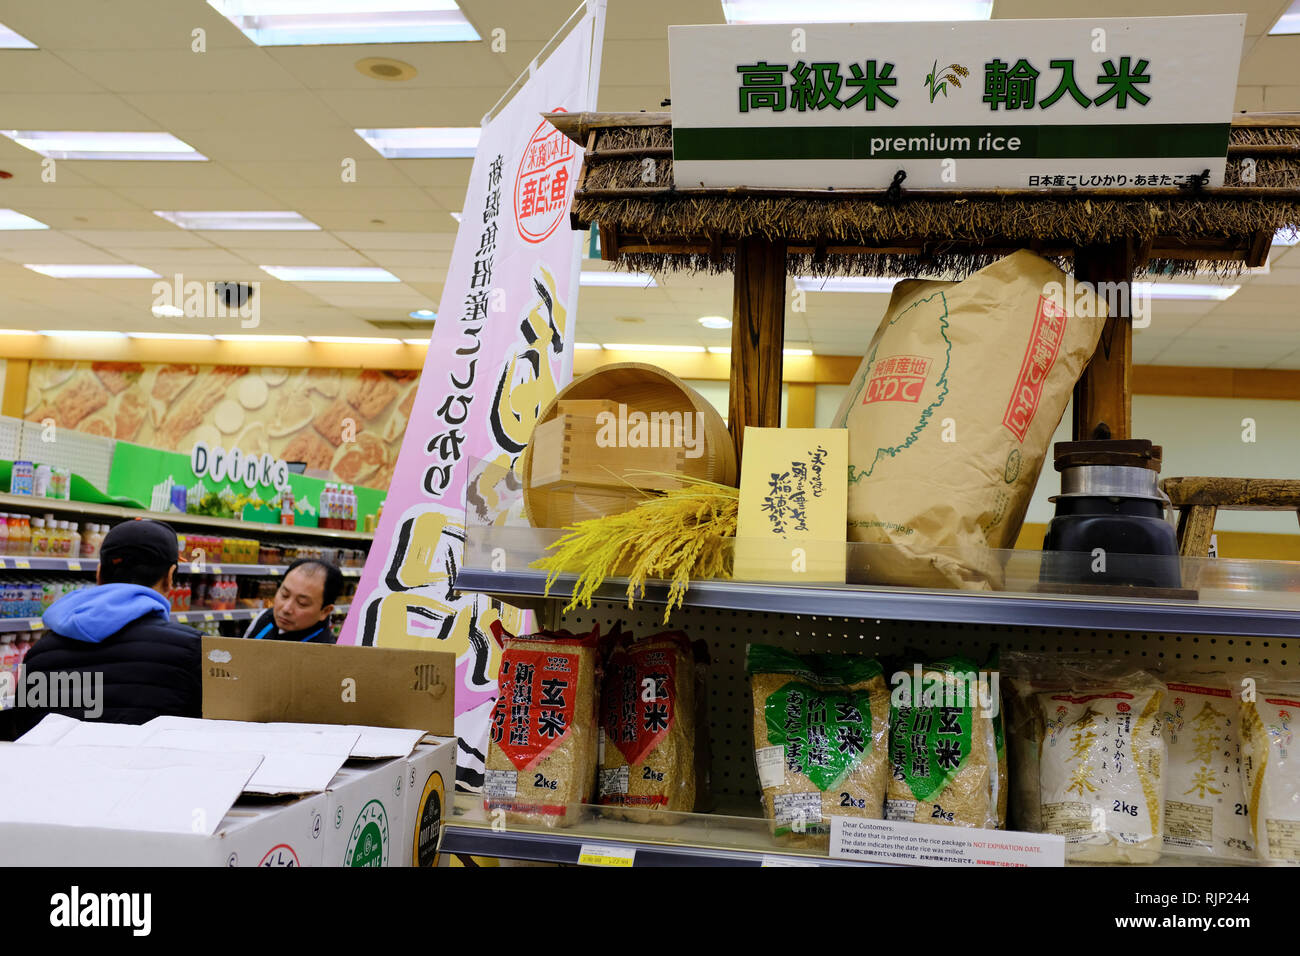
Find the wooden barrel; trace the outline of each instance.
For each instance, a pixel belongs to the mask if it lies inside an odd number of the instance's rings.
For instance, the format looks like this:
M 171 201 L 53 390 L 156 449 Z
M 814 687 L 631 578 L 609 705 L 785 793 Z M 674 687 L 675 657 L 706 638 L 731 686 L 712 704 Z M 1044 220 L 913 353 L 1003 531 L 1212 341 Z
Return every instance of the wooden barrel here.
M 616 363 L 593 370 L 562 389 L 540 414 L 534 434 L 521 463 L 525 508 L 533 527 L 562 527 L 578 520 L 627 511 L 647 496 L 636 489 L 673 488 L 697 478 L 736 487 L 738 471 L 734 445 L 721 416 L 703 396 L 666 370 L 644 363 Z M 638 437 L 635 413 L 640 413 L 662 430 L 656 433 L 663 437 L 690 415 L 692 448 L 675 447 L 665 450 L 628 447 L 628 440 L 615 447 L 595 441 L 596 412 L 584 407 L 581 414 L 560 416 L 561 402 L 605 403 L 602 407 L 633 427 L 603 433 L 634 441 Z M 628 467 L 644 467 L 680 475 L 679 482 L 626 474 Z M 546 475 L 534 482 L 534 461 L 546 459 Z M 612 426 L 618 418 L 601 420 Z

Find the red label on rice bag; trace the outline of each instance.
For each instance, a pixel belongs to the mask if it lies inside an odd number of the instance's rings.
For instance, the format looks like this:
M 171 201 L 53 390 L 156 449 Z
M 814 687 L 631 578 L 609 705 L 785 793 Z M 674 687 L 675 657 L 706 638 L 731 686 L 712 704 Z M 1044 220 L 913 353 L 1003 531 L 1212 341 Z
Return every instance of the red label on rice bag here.
M 894 402 L 917 403 L 920 399 L 932 361 L 924 356 L 898 355 L 879 360 L 872 369 L 864 390 L 863 405 L 878 402 Z
M 677 695 L 674 676 L 675 670 L 670 652 L 660 647 L 618 652 L 611 659 L 604 684 L 601 703 L 602 723 L 607 742 L 615 744 L 628 764 L 638 764 L 660 743 L 672 725 Z
M 563 741 L 570 732 L 575 712 L 579 662 L 579 655 L 544 651 L 507 648 L 503 654 L 498 681 L 498 697 L 493 710 L 490 737 L 518 770 L 529 769 Z
M 1002 422 L 1022 444 L 1039 405 L 1045 381 L 1058 355 L 1066 323 L 1066 313 L 1049 298 L 1040 295 L 1034 323 L 1018 377 Z

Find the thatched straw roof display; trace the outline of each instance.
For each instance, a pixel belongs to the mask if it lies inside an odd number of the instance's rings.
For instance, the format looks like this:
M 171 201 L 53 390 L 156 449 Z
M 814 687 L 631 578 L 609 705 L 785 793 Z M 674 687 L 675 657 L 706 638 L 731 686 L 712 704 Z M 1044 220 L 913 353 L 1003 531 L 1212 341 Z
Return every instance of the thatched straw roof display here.
M 788 269 L 809 275 L 965 275 L 1014 250 L 1026 247 L 1067 265 L 1077 246 L 1131 239 L 1137 244 L 1139 268 L 1181 273 L 1208 271 L 1223 274 L 1265 264 L 1274 232 L 1300 226 L 1300 114 L 1241 114 L 1233 120 L 1224 187 L 1063 190 L 1014 189 L 951 191 L 906 189 L 891 197 L 884 189 L 866 191 L 693 187 L 673 181 L 671 113 L 600 114 L 548 114 L 553 123 L 586 151 L 570 215 L 576 229 L 599 225 L 603 257 L 634 271 L 732 271 L 736 239 L 758 236 L 788 243 Z M 1254 159 L 1254 182 L 1242 182 L 1243 159 Z

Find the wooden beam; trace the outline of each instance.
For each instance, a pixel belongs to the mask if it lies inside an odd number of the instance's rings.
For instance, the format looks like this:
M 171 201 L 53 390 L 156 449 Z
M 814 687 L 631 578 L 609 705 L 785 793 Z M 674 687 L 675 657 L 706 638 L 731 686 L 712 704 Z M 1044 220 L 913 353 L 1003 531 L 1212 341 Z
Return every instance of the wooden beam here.
M 786 272 L 786 245 L 758 237 L 740 240 L 737 246 L 734 281 L 732 343 L 728 425 L 736 448 L 738 465 L 741 460 L 745 426 L 780 427 Z
M 1293 187 L 1238 186 L 1207 187 L 1195 192 L 1174 186 L 1149 188 L 1123 188 L 1117 187 L 1086 189 L 991 188 L 954 190 L 928 189 L 907 190 L 901 202 L 931 201 L 1023 199 L 1029 201 L 1082 202 L 1086 200 L 1168 200 L 1197 202 L 1209 198 L 1244 200 L 1271 198 L 1294 200 L 1300 197 L 1300 189 Z M 651 187 L 606 187 L 585 189 L 575 193 L 575 199 L 732 198 L 768 199 L 781 198 L 885 202 L 887 190 L 747 187 L 695 187 L 655 186 Z
M 1076 442 L 1098 439 L 1127 439 L 1131 437 L 1132 419 L 1131 411 L 1132 325 L 1130 304 L 1128 309 L 1120 308 L 1106 319 L 1096 351 L 1075 387 L 1073 437 Z M 1091 282 L 1096 288 L 1101 282 L 1130 284 L 1137 264 L 1135 244 L 1131 237 L 1114 243 L 1083 246 L 1077 249 L 1074 259 L 1075 280 Z

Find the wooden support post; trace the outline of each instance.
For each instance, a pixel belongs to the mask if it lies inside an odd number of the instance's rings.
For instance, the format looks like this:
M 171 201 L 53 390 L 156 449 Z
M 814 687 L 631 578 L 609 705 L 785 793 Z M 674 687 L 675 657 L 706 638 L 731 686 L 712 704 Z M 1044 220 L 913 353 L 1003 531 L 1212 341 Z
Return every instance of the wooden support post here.
M 1073 440 L 1130 439 L 1132 430 L 1131 409 L 1132 339 L 1131 302 L 1126 310 L 1123 306 L 1127 296 L 1116 296 L 1118 307 L 1107 318 L 1096 351 L 1074 390 L 1073 421 Z M 1084 246 L 1077 249 L 1074 258 L 1074 275 L 1076 282 L 1090 281 L 1095 289 L 1102 288 L 1099 283 L 1119 283 L 1121 289 L 1128 288 L 1136 265 L 1137 253 L 1132 238 L 1113 243 Z
M 738 465 L 741 459 L 745 426 L 780 427 L 780 420 L 783 361 L 786 266 L 786 244 L 758 238 L 738 240 L 735 261 L 731 364 L 728 425 L 736 448 Z

